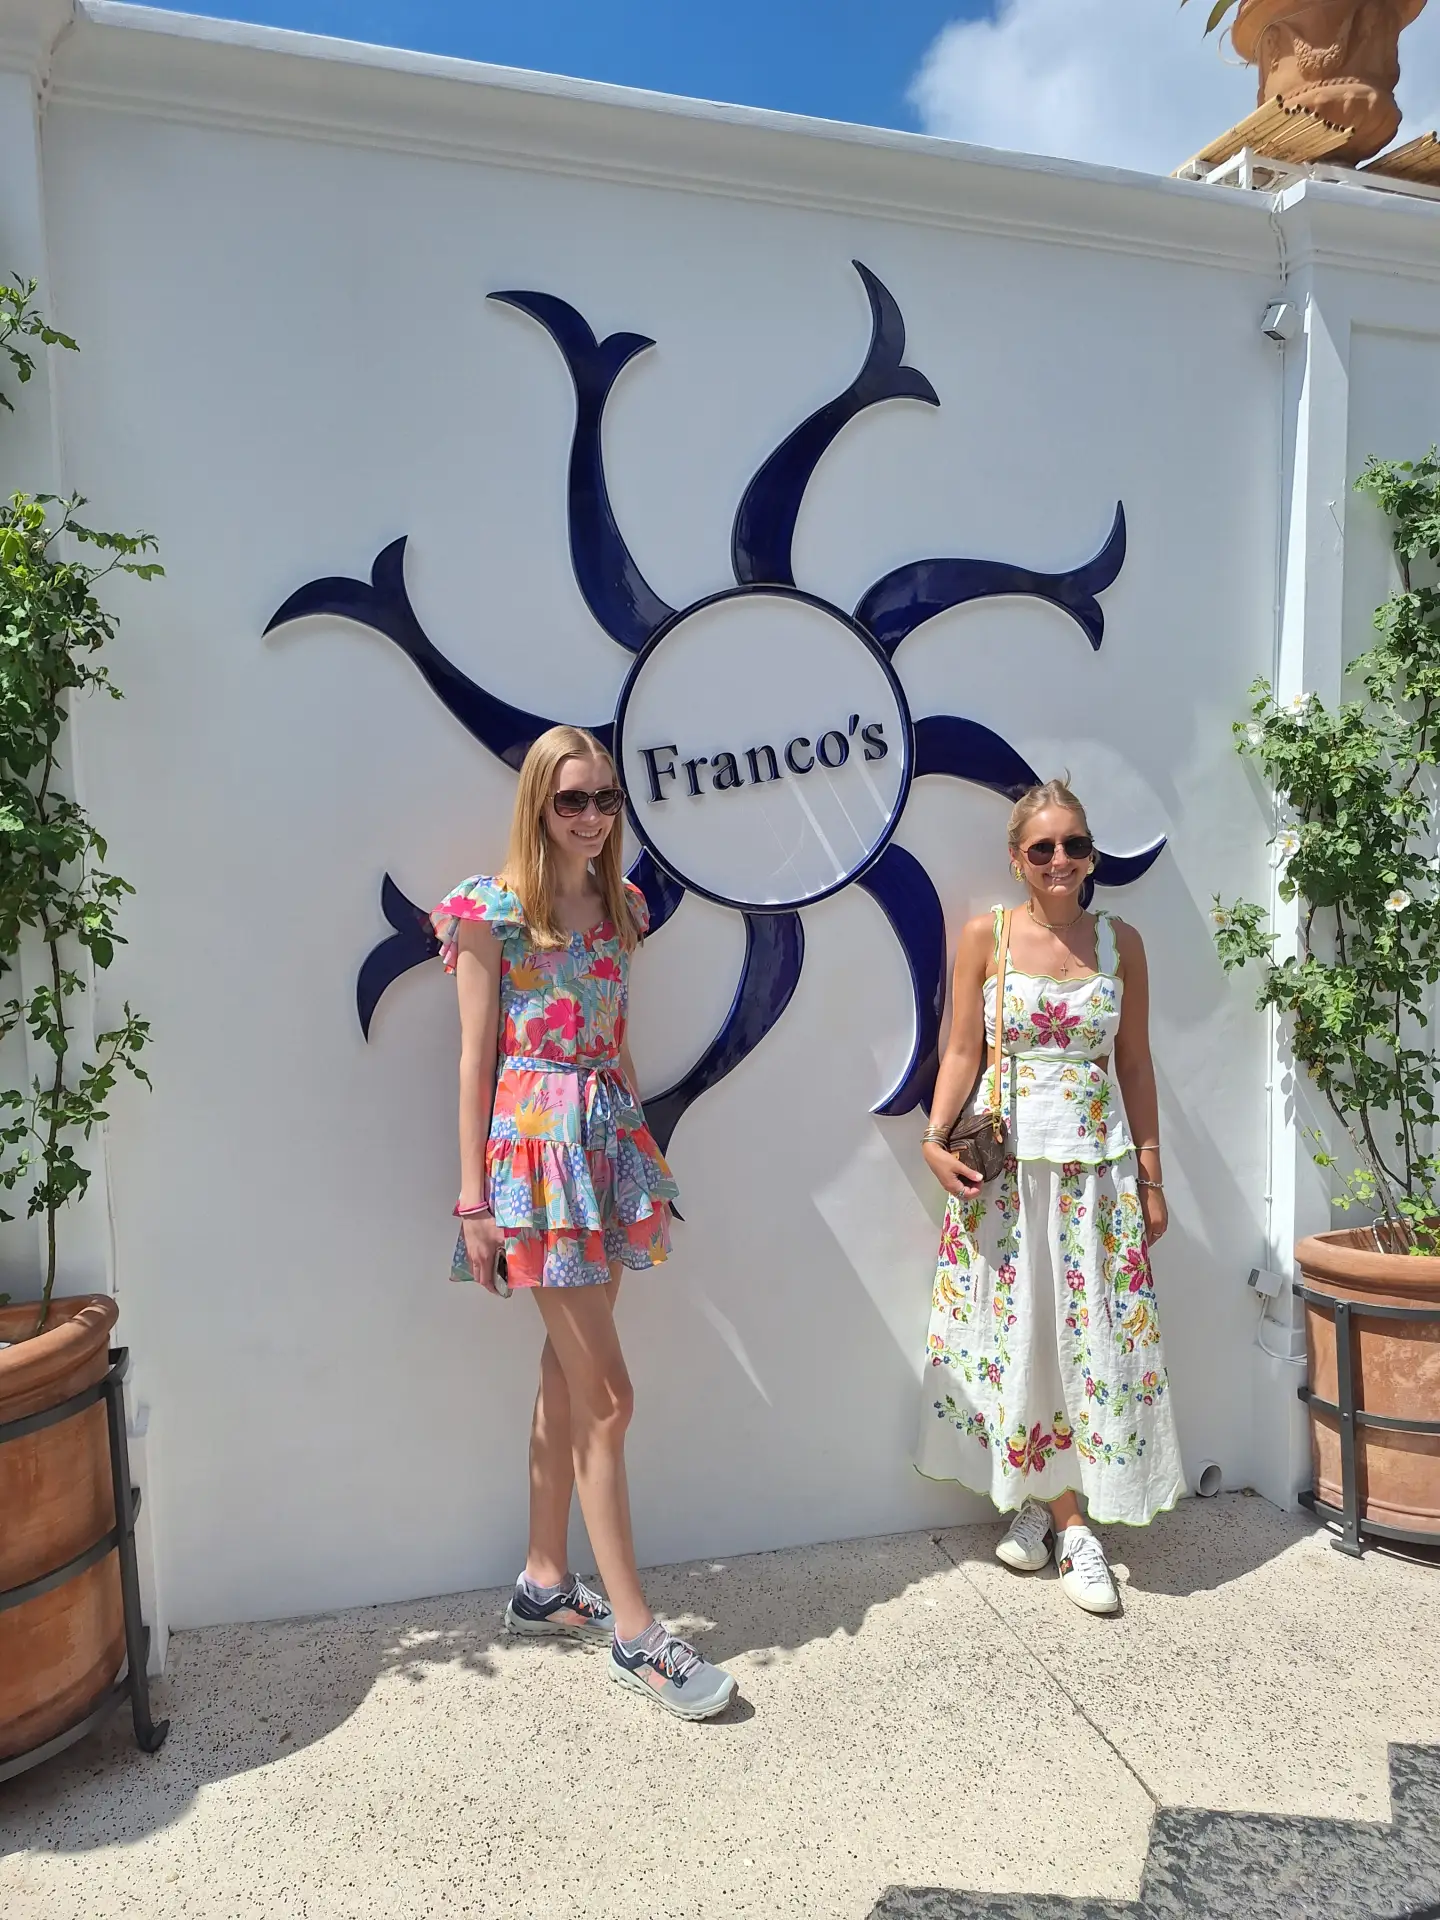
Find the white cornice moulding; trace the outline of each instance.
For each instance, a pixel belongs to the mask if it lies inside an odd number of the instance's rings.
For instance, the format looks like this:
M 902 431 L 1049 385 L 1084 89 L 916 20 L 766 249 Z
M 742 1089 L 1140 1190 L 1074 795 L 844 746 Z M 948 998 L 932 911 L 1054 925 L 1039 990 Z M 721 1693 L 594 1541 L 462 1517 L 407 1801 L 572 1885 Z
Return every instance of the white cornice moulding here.
M 965 146 L 923 136 L 722 105 L 95 0 L 79 0 L 74 28 L 56 54 L 52 98 L 60 104 L 284 137 L 373 147 L 872 217 L 1273 274 L 1276 255 L 1267 199 L 1150 176 Z
M 1291 270 L 1344 270 L 1426 281 L 1440 281 L 1440 201 L 1380 193 L 1309 179 L 1277 196 L 1277 218 L 1286 238 L 1287 257 Z M 1436 331 L 1440 333 L 1440 312 L 1437 308 Z
M 47 75 L 54 49 L 74 17 L 74 0 L 0 0 L 0 71 L 24 72 L 41 84 Z

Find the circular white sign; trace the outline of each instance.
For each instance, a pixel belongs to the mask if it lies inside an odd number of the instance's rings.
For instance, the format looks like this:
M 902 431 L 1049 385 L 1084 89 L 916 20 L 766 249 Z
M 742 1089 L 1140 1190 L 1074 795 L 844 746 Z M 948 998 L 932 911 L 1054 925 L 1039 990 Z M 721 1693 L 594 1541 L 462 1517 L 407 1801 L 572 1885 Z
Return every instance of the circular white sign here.
M 690 888 L 727 905 L 776 911 L 824 898 L 861 873 L 889 840 L 907 795 L 912 759 L 912 725 L 901 687 L 882 651 L 843 614 L 793 589 L 748 587 L 715 597 L 682 614 L 641 653 L 621 694 L 614 739 L 637 833 L 663 866 Z

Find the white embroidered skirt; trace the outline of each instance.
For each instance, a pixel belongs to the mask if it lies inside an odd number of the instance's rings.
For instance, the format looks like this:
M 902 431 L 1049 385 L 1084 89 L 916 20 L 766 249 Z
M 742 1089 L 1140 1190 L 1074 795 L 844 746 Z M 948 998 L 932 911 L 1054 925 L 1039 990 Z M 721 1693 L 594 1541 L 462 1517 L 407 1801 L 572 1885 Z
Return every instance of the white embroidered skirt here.
M 953 1480 L 988 1496 L 1002 1512 L 1016 1509 L 1027 1496 L 1047 1502 L 1066 1490 L 1081 1492 L 1096 1523 L 1144 1524 L 1177 1501 L 1184 1485 L 1133 1159 L 1095 1164 L 1015 1161 L 977 1197 L 950 1200 L 942 1232 L 925 1361 L 917 1468 L 928 1477 Z

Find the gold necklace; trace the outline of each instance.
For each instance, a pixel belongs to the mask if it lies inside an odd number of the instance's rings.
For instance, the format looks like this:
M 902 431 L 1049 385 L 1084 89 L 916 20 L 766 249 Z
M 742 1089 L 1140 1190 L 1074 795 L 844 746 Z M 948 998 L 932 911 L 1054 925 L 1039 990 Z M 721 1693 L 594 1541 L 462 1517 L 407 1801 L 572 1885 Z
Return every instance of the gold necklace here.
M 1086 916 L 1086 909 L 1082 908 L 1079 913 L 1066 923 L 1051 923 L 1035 913 L 1033 899 L 1026 902 L 1028 914 L 1034 924 L 1042 926 L 1058 939 L 1058 933 L 1070 929 Z M 1066 956 L 1065 962 L 1060 966 L 1058 978 L 1064 978 L 1069 974 L 1073 965 L 1078 971 L 1082 962 L 1061 944 Z

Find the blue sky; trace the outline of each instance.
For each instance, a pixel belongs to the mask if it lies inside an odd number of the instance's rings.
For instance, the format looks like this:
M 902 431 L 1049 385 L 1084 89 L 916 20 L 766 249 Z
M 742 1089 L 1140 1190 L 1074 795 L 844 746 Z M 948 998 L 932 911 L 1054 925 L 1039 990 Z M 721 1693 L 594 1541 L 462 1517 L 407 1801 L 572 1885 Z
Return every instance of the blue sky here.
M 676 93 L 884 126 L 915 128 L 920 120 L 906 98 L 907 88 L 937 34 L 950 22 L 991 14 L 991 0 L 503 0 L 260 0 L 188 0 L 179 10 L 585 77 Z

